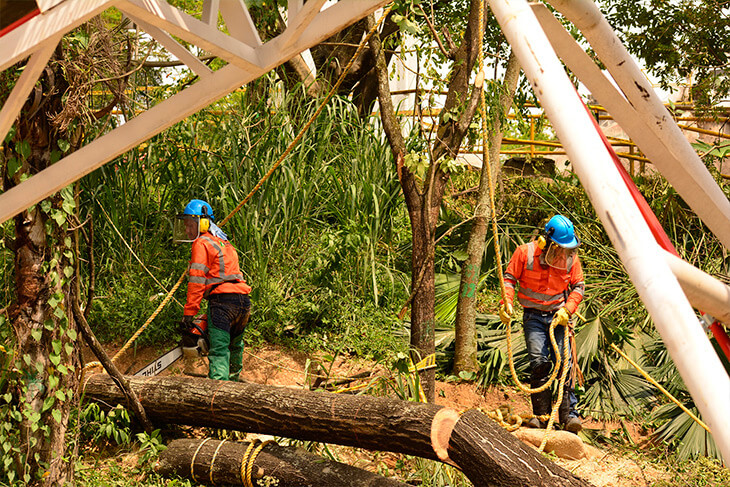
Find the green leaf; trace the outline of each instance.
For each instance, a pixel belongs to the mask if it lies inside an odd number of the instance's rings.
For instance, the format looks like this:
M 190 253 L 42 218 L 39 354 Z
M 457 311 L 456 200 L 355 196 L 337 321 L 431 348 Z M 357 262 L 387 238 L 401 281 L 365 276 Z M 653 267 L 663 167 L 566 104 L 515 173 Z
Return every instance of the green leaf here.
M 60 355 L 62 347 L 62 342 L 58 339 L 54 339 L 51 344 L 55 355 Z
M 66 214 L 64 214 L 64 212 L 57 210 L 53 211 L 51 216 L 58 226 L 62 226 L 66 221 Z
M 60 355 L 52 354 L 49 355 L 49 360 L 51 361 L 54 366 L 58 367 L 60 363 L 61 358 Z
M 63 271 L 64 274 L 66 278 L 71 278 L 71 277 L 74 273 L 74 268 L 71 266 L 66 266 Z
M 73 352 L 74 348 L 71 344 L 67 343 L 65 344 L 64 345 L 64 349 L 67 355 L 67 356 L 71 356 Z
M 55 329 L 55 324 L 53 320 L 49 319 L 48 319 L 44 321 L 44 328 L 50 331 L 51 331 Z
M 27 159 L 30 155 L 31 151 L 29 142 L 27 140 L 23 140 L 17 144 L 17 151 L 21 156 L 23 159 Z
M 31 334 L 32 338 L 36 341 L 40 341 L 42 337 L 42 330 L 40 329 L 33 329 L 31 332 Z
M 12 400 L 12 394 L 9 392 L 3 396 L 3 397 L 7 403 L 10 403 Z
M 59 148 L 62 152 L 66 152 L 68 151 L 70 147 L 70 143 L 67 141 L 63 139 L 57 139 L 57 144 Z
M 53 389 L 57 387 L 60 381 L 59 377 L 54 375 L 50 375 L 48 379 L 48 385 L 49 389 Z
M 44 412 L 51 408 L 54 404 L 56 399 L 54 396 L 48 396 L 44 401 L 41 412 L 43 413 Z
M 57 366 L 57 369 L 61 374 L 66 375 L 67 375 L 69 371 L 68 369 L 65 365 L 61 364 Z
M 7 166 L 8 176 L 13 177 L 17 172 L 22 166 L 21 162 L 16 158 L 12 157 L 8 159 Z
M 56 409 L 55 408 L 52 412 L 52 415 L 56 422 L 60 424 L 61 422 L 62 414 L 60 410 Z
M 77 337 L 77 331 L 73 329 L 69 329 L 65 331 L 67 332 L 66 333 L 70 339 L 70 340 L 75 341 L 76 341 Z
M 66 399 L 66 395 L 63 391 L 59 390 L 58 389 L 55 393 L 55 397 L 60 401 L 65 401 Z

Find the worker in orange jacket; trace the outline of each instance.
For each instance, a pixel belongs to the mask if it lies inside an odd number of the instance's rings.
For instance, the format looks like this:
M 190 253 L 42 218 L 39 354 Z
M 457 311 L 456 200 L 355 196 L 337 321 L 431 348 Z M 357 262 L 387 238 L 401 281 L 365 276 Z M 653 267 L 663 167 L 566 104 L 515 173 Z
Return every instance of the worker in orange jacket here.
M 203 297 L 209 300 L 207 316 L 208 324 L 207 330 L 210 346 L 208 354 L 209 360 L 209 378 L 213 379 L 237 381 L 242 370 L 243 334 L 250 315 L 250 300 L 249 295 L 251 288 L 245 281 L 239 267 L 237 252 L 221 229 L 215 225 L 212 207 L 205 201 L 194 199 L 189 202 L 184 211 L 176 220 L 175 237 L 176 242 L 192 242 L 191 256 L 188 270 L 189 276 L 187 296 L 181 328 L 184 336 L 190 332 L 193 323 L 193 319 L 200 309 Z
M 533 389 L 546 384 L 555 360 L 554 352 L 549 335 L 549 330 L 552 320 L 558 321 L 554 333 L 562 359 L 565 328 L 573 333 L 571 319 L 583 298 L 585 285 L 582 268 L 577 252 L 580 243 L 575 234 L 573 223 L 565 216 L 555 215 L 546 224 L 543 235 L 537 240 L 517 247 L 509 263 L 505 275 L 506 297 L 500 308 L 500 316 L 505 325 L 510 323 L 513 313 L 513 301 L 516 290 L 519 303 L 523 306 L 523 327 L 531 371 L 530 385 Z M 559 410 L 559 420 L 564 429 L 576 433 L 583 428 L 576 409 L 577 402 L 571 380 L 567 380 Z M 547 423 L 538 417 L 548 415 L 552 410 L 552 392 L 548 389 L 531 395 L 531 399 L 534 417 L 528 422 L 528 426 L 539 428 Z M 568 354 L 570 360 L 571 350 Z

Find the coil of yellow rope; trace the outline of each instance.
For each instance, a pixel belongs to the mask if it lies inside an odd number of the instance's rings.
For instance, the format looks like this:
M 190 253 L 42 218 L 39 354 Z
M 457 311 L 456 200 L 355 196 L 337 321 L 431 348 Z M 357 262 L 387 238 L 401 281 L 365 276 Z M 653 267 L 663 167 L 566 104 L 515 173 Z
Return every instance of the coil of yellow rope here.
M 553 425 L 557 411 L 561 401 L 568 368 L 568 345 L 569 335 L 567 330 L 564 331 L 564 358 L 562 358 L 554 334 L 556 323 L 552 321 L 549 331 L 550 340 L 555 354 L 556 360 L 553 372 L 545 384 L 537 388 L 530 388 L 521 383 L 517 376 L 514 363 L 511 335 L 511 320 L 506 326 L 506 333 L 510 370 L 513 380 L 520 389 L 529 394 L 543 391 L 550 387 L 557 376 L 561 363 L 566 364 L 559 384 L 558 401 L 552 411 L 546 432 L 539 450 L 542 451 L 547 440 L 550 429 Z M 488 150 L 486 116 L 486 102 L 483 88 L 479 86 L 480 92 L 480 108 L 482 136 L 482 161 L 487 170 L 491 220 L 496 264 L 502 301 L 506 303 L 506 293 L 501 258 L 501 251 L 499 243 L 496 214 L 495 193 L 491 163 L 488 156 Z M 480 34 L 478 60 L 479 70 L 478 79 L 484 80 L 484 62 L 483 35 Z M 484 2 L 480 2 L 479 9 L 479 23 L 481 29 L 484 24 Z

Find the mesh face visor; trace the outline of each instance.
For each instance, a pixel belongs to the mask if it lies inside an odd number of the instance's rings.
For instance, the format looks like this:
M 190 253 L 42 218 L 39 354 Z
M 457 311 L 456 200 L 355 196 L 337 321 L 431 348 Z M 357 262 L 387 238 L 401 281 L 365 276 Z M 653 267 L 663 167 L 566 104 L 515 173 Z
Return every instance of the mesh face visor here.
M 573 261 L 573 260 L 577 254 L 578 248 L 577 246 L 570 249 L 562 247 L 553 242 L 547 247 L 545 254 L 545 261 L 547 265 L 556 269 L 563 270 L 568 270 L 568 264 Z
M 181 243 L 192 242 L 198 238 L 200 234 L 200 217 L 190 215 L 180 214 L 175 217 L 173 224 L 173 243 Z

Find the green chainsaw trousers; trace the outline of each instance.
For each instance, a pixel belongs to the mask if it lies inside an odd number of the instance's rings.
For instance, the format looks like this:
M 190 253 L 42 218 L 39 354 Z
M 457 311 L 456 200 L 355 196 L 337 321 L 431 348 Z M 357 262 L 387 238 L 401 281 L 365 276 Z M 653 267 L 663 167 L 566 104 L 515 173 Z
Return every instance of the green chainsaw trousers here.
M 209 378 L 219 380 L 226 380 L 237 381 L 242 370 L 242 364 L 244 344 L 243 339 L 243 332 L 234 337 L 228 332 L 212 326 L 208 328 L 210 342 L 209 361 Z

